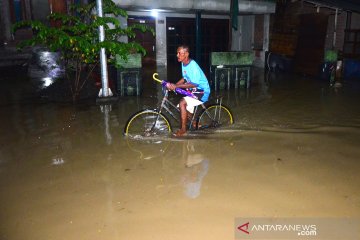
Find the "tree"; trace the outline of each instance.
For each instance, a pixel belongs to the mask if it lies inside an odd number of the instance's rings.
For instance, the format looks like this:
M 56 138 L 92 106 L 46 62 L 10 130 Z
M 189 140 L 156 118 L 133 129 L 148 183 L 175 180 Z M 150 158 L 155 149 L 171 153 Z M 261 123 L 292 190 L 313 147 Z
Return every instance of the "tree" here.
M 77 4 L 71 5 L 70 9 L 72 14 L 53 13 L 48 16 L 49 21 L 57 24 L 45 24 L 39 21 L 25 21 L 19 22 L 13 25 L 13 32 L 20 28 L 29 27 L 33 29 L 34 35 L 31 39 L 22 41 L 18 46 L 20 49 L 26 46 L 42 45 L 46 47 L 51 51 L 57 51 L 61 53 L 61 59 L 65 67 L 66 78 L 69 83 L 73 101 L 76 102 L 82 89 L 100 62 L 100 57 L 99 52 L 101 48 L 105 48 L 107 55 L 108 63 L 113 65 L 118 68 L 121 67 L 115 57 L 120 57 L 126 61 L 129 55 L 133 53 L 139 53 L 146 54 L 145 49 L 139 44 L 135 42 L 120 42 L 119 37 L 126 36 L 130 39 L 135 37 L 135 31 L 139 30 L 143 32 L 150 31 L 154 34 L 154 30 L 143 25 L 137 24 L 125 28 L 121 28 L 120 21 L 116 17 L 121 16 L 127 18 L 127 12 L 119 7 L 111 0 L 103 0 L 103 7 L 104 17 L 98 17 L 96 14 L 96 2 L 83 5 Z M 98 28 L 103 24 L 105 31 L 105 39 L 102 43 L 99 40 Z

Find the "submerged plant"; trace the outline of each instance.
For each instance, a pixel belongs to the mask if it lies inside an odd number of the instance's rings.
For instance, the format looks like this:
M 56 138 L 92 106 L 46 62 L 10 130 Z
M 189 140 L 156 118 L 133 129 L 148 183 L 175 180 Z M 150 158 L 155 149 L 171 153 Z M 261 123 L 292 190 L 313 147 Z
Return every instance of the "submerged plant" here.
M 41 45 L 46 47 L 51 51 L 56 51 L 61 53 L 61 59 L 64 66 L 66 75 L 74 102 L 78 99 L 80 92 L 99 64 L 100 60 L 99 52 L 101 48 L 105 49 L 107 56 L 108 63 L 113 65 L 118 68 L 121 67 L 115 57 L 127 60 L 129 54 L 138 53 L 146 54 L 145 49 L 138 43 L 132 41 L 126 42 L 119 41 L 120 37 L 126 36 L 130 39 L 135 37 L 135 31 L 139 30 L 143 32 L 150 31 L 154 34 L 154 30 L 140 24 L 136 24 L 122 29 L 118 16 L 128 17 L 127 12 L 119 7 L 111 0 L 103 0 L 103 9 L 104 17 L 98 17 L 96 14 L 96 2 L 83 5 L 77 4 L 72 4 L 70 8 L 71 14 L 55 13 L 50 14 L 48 18 L 51 24 L 45 24 L 39 21 L 25 21 L 19 22 L 13 25 L 13 32 L 20 28 L 31 27 L 34 33 L 31 39 L 22 41 L 18 46 L 20 49 L 26 46 L 32 46 Z M 99 26 L 104 26 L 105 36 L 105 40 L 100 43 L 99 36 Z

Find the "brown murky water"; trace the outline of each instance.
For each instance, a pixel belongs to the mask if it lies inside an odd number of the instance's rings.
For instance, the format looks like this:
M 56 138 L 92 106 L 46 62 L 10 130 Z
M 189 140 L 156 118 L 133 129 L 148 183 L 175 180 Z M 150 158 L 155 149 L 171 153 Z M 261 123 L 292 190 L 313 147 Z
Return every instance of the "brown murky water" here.
M 225 103 L 232 109 L 236 122 L 233 127 L 205 133 L 192 133 L 187 137 L 137 141 L 126 139 L 121 134 L 127 118 L 132 112 L 147 106 L 154 106 L 157 101 L 156 94 L 143 97 L 125 97 L 110 106 L 100 106 L 91 101 L 75 107 L 67 104 L 44 103 L 33 99 L 27 80 L 18 76 L 2 79 L 1 95 L 0 176 L 0 240 L 80 239 L 95 240 L 140 239 L 234 239 L 234 219 L 238 217 L 360 217 L 360 106 L 360 84 L 354 81 L 335 91 L 321 81 L 289 75 L 272 75 L 265 81 L 261 80 L 248 91 L 234 90 L 223 92 Z

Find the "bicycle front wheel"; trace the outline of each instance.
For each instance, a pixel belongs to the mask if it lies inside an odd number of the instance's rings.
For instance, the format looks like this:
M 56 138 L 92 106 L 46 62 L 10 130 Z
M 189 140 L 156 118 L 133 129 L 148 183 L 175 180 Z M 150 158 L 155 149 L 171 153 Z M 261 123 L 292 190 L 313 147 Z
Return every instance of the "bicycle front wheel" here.
M 153 110 L 143 110 L 136 113 L 131 117 L 130 117 L 125 126 L 124 131 L 124 136 L 130 136 L 134 137 L 141 136 L 145 137 L 152 136 L 161 136 L 168 135 L 171 131 L 171 127 L 169 122 L 167 118 L 163 115 Z
M 204 109 L 202 113 L 200 114 L 198 122 L 198 128 L 201 129 L 219 127 L 225 127 L 233 124 L 234 122 L 233 116 L 229 108 L 223 105 L 215 104 L 213 104 Z

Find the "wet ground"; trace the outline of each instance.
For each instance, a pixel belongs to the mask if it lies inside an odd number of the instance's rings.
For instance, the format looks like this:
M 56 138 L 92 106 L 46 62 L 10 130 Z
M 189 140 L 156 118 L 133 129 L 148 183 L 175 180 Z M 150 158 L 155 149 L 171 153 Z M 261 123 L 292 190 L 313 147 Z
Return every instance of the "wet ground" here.
M 128 117 L 136 110 L 155 105 L 159 99 L 160 93 L 155 90 L 145 92 L 142 97 L 121 97 L 118 102 L 104 106 L 96 105 L 94 99 L 77 105 L 47 102 L 33 97 L 34 86 L 18 70 L 1 76 L 0 115 L 0 239 L 8 240 L 75 239 L 99 240 L 132 239 L 188 239 L 234 239 L 234 218 L 267 217 L 315 218 L 326 217 L 360 217 L 360 104 L 360 83 L 355 80 L 345 82 L 342 88 L 330 88 L 326 82 L 311 78 L 285 74 L 273 74 L 263 77 L 260 73 L 250 90 L 239 89 L 222 92 L 225 104 L 232 109 L 236 121 L 233 127 L 209 132 L 193 132 L 188 137 L 158 139 L 154 141 L 125 139 L 121 133 Z

